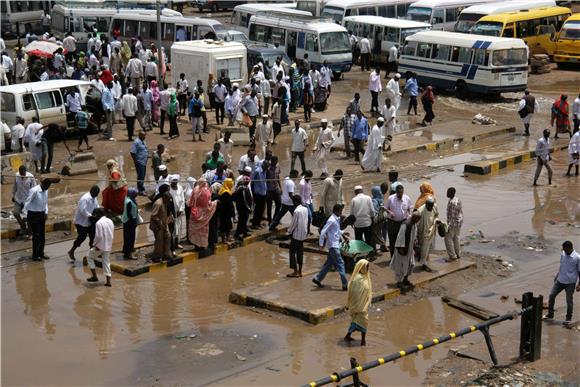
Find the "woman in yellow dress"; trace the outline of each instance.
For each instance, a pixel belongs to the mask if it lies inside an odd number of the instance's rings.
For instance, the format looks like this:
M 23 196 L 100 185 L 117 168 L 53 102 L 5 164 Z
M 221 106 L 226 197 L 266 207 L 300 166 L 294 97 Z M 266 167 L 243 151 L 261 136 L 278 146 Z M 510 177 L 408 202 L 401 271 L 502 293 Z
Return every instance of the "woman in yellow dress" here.
M 345 342 L 350 342 L 354 340 L 351 336 L 353 332 L 357 331 L 361 332 L 361 346 L 366 346 L 366 335 L 368 324 L 368 309 L 371 303 L 372 297 L 372 286 L 369 269 L 369 262 L 364 259 L 360 259 L 356 264 L 351 277 L 348 288 L 348 293 L 347 308 L 351 316 L 351 323 L 347 334 L 344 338 Z

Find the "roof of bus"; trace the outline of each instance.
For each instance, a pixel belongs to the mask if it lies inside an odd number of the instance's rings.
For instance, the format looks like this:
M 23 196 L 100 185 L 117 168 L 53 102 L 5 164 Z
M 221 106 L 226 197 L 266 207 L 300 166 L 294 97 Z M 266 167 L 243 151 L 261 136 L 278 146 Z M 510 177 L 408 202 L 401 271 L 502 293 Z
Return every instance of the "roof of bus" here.
M 89 86 L 91 82 L 85 81 L 81 81 L 64 79 L 62 80 L 50 80 L 42 82 L 32 82 L 9 85 L 0 87 L 0 92 L 7 92 L 17 94 L 34 91 L 35 92 L 47 90 L 51 90 L 57 88 L 65 88 L 74 86 L 83 85 Z
M 277 3 L 273 4 L 269 3 L 266 4 L 262 3 L 249 3 L 247 4 L 241 4 L 234 7 L 234 11 L 242 10 L 245 11 L 260 11 L 274 9 L 279 8 L 296 9 L 296 3 Z
M 556 6 L 555 0 L 514 0 L 507 2 L 503 1 L 486 4 L 482 4 L 474 5 L 464 9 L 461 13 L 477 14 L 486 15 L 490 15 L 524 9 L 544 7 L 551 7 Z
M 580 13 L 575 13 L 571 15 L 566 21 L 566 22 L 571 21 L 580 21 Z
M 428 28 L 432 26 L 428 23 L 419 22 L 403 19 L 389 18 L 378 16 L 363 15 L 365 16 L 349 16 L 344 18 L 344 21 L 351 21 L 369 24 L 385 26 L 396 28 L 419 28 L 423 27 Z
M 542 17 L 555 16 L 565 14 L 571 14 L 570 9 L 565 7 L 543 7 L 541 8 L 536 8 L 528 10 L 513 12 L 508 12 L 485 16 L 478 21 L 478 23 L 487 21 L 507 23 L 523 20 L 527 20 L 535 18 Z
M 311 17 L 302 17 L 278 15 L 274 16 L 253 15 L 250 20 L 250 24 L 258 22 L 262 25 L 291 27 L 300 24 L 302 29 L 305 30 L 321 32 L 347 32 L 347 30 L 342 26 L 333 22 L 326 21 Z
M 181 41 L 173 43 L 171 47 L 172 52 L 176 50 L 179 51 L 189 51 L 193 50 L 197 52 L 214 52 L 225 51 L 230 52 L 236 50 L 246 52 L 246 48 L 244 44 L 240 42 L 228 41 L 200 40 L 196 40 L 192 41 Z
M 77 7 L 66 7 L 57 3 L 53 8 L 51 12 L 60 11 L 66 16 L 74 15 L 75 16 L 79 15 L 96 16 L 111 16 L 118 13 L 121 14 L 131 14 L 138 12 L 139 14 L 156 15 L 156 10 L 152 9 L 118 8 L 95 8 L 87 7 L 83 8 Z M 178 16 L 182 16 L 182 14 L 169 8 L 162 8 L 162 15 L 171 17 Z
M 365 6 L 385 6 L 399 4 L 411 3 L 415 0 L 329 0 L 323 7 L 332 7 L 349 8 Z
M 440 7 L 453 6 L 474 4 L 483 3 L 488 3 L 495 0 L 419 0 L 411 4 L 411 7 L 427 7 L 431 8 L 436 7 Z
M 157 17 L 155 13 L 150 14 L 145 10 L 134 10 L 130 11 L 117 13 L 113 15 L 113 19 L 133 20 L 146 21 L 157 21 Z M 183 23 L 194 22 L 199 25 L 208 25 L 221 24 L 220 22 L 214 19 L 210 19 L 197 17 L 183 16 L 182 15 L 178 16 L 169 16 L 161 15 L 161 22 L 179 22 Z
M 512 48 L 515 46 L 527 47 L 523 40 L 514 38 L 506 38 L 483 35 L 468 34 L 435 30 L 430 30 L 428 31 L 422 31 L 407 37 L 407 41 L 416 41 L 428 43 L 448 44 L 456 46 L 467 47 L 473 47 L 478 42 L 490 42 L 485 48 L 490 48 L 494 49 L 503 48 Z

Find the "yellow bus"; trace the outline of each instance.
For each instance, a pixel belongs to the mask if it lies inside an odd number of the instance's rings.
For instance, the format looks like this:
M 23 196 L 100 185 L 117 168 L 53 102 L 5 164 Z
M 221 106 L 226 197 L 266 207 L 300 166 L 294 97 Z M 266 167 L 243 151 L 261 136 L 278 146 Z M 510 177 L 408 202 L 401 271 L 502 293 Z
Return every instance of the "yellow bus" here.
M 555 44 L 553 59 L 555 63 L 557 63 L 558 67 L 562 67 L 569 64 L 572 65 L 580 66 L 580 13 L 575 13 L 566 20 L 559 32 L 554 39 L 554 46 Z
M 564 22 L 571 14 L 570 9 L 565 7 L 546 7 L 542 8 L 537 8 L 515 12 L 509 12 L 486 16 L 480 19 L 475 25 L 471 32 L 474 34 L 523 39 L 529 47 L 530 55 L 539 54 L 544 54 L 553 55 L 555 45 L 552 39 L 562 26 Z

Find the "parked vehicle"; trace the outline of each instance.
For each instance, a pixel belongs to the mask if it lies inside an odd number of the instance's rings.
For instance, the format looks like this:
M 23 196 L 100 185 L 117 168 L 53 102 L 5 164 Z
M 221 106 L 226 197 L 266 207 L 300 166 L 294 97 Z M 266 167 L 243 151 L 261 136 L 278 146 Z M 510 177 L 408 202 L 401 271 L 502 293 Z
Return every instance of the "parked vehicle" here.
M 288 56 L 283 50 L 276 48 L 263 44 L 249 44 L 247 47 L 247 58 L 248 72 L 250 72 L 254 65 L 258 64 L 260 60 L 265 64 L 272 66 L 275 62 L 278 57 L 282 57 L 282 63 L 288 66 L 292 64 L 292 60 Z M 269 78 L 270 74 L 264 74 Z
M 38 33 L 42 31 L 41 19 L 45 11 L 50 12 L 51 5 L 51 1 L 28 1 L 2 0 L 0 3 L 0 16 L 1 36 L 6 39 L 10 38 L 14 38 L 19 35 L 23 36 L 27 31 Z
M 495 0 L 420 0 L 411 4 L 407 12 L 407 19 L 420 22 L 428 23 L 432 25 L 433 29 L 451 31 L 453 28 L 462 10 L 472 5 L 489 3 Z
M 224 40 L 227 41 L 239 42 L 245 45 L 249 44 L 249 39 L 245 33 L 235 30 L 227 30 L 225 35 Z
M 575 13 L 566 20 L 559 32 L 553 39 L 555 45 L 553 58 L 555 63 L 557 63 L 559 67 L 564 67 L 568 65 L 580 66 L 580 13 Z
M 405 18 L 409 7 L 415 0 L 330 0 L 322 7 L 321 17 L 324 19 L 331 19 L 344 26 L 344 18 L 348 16 L 364 16 L 362 15 L 379 16 L 393 18 Z
M 230 23 L 231 21 L 232 28 L 249 35 L 249 26 L 250 18 L 255 15 L 266 15 L 309 16 L 313 15 L 309 12 L 296 9 L 296 3 L 253 3 L 251 4 L 245 4 L 236 6 L 232 13 Z
M 193 2 L 193 6 L 198 8 L 199 12 L 203 12 L 206 9 L 214 13 L 220 10 L 225 11 L 233 9 L 236 5 L 244 4 L 248 1 L 236 0 L 197 0 Z

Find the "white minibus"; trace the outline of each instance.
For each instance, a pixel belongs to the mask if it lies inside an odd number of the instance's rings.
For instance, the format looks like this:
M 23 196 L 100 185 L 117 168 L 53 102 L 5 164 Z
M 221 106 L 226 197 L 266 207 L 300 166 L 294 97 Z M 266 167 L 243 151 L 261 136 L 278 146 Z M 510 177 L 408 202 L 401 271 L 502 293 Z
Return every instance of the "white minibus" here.
M 352 54 L 347 29 L 335 23 L 318 20 L 311 17 L 307 18 L 272 16 L 263 16 L 259 15 L 251 17 L 249 40 L 255 42 L 272 44 L 284 50 L 290 58 L 302 59 L 307 52 L 311 64 L 320 65 L 326 60 L 336 77 L 350 70 L 352 65 Z
M 449 31 L 453 30 L 455 24 L 462 10 L 472 5 L 489 3 L 495 0 L 421 0 L 411 4 L 407 13 L 407 19 L 422 22 L 429 23 L 437 30 L 445 30 Z
M 405 18 L 409 5 L 415 0 L 329 0 L 322 9 L 321 17 L 327 19 L 333 19 L 336 23 L 343 24 L 343 17 L 364 15 L 388 17 L 391 18 Z
M 291 16 L 295 15 L 300 16 L 313 16 L 311 12 L 296 9 L 296 3 L 252 3 L 250 4 L 242 4 L 235 7 L 232 13 L 230 23 L 231 21 L 232 28 L 248 35 L 249 33 L 249 23 L 251 17 L 258 14 L 263 15 L 286 15 Z
M 18 35 L 24 36 L 25 32 L 33 32 L 37 33 L 42 31 L 41 19 L 45 11 L 50 13 L 51 1 L 27 1 L 5 0 L 0 0 L 0 16 L 1 36 L 5 39 L 14 38 Z
M 376 16 L 350 16 L 344 18 L 344 25 L 347 30 L 352 32 L 359 40 L 364 37 L 368 38 L 370 42 L 374 63 L 387 61 L 389 49 L 394 45 L 398 48 L 403 46 L 407 37 L 416 33 L 427 30 L 431 28 L 430 24 L 401 19 L 387 18 Z
M 474 5 L 464 9 L 461 13 L 454 27 L 455 32 L 469 33 L 477 21 L 484 16 L 527 9 L 546 7 L 552 7 L 556 6 L 555 0 L 514 0 L 510 1 L 500 1 L 487 4 Z
M 528 76 L 528 48 L 522 39 L 505 38 L 440 31 L 425 31 L 409 36 L 403 49 L 399 62 L 399 69 L 401 73 L 411 72 L 415 73 L 418 81 L 423 85 L 429 85 L 443 89 L 455 89 L 459 96 L 463 96 L 468 92 L 491 94 L 522 91 L 526 89 Z

